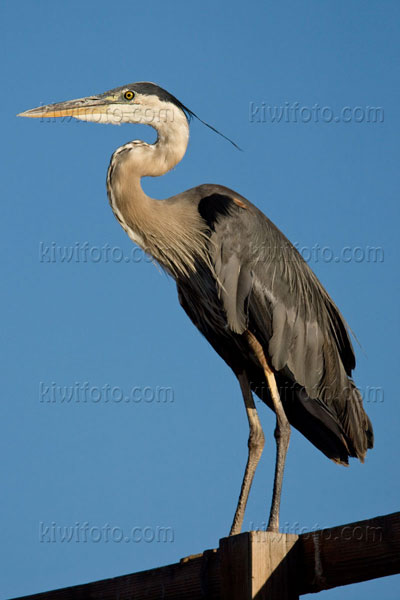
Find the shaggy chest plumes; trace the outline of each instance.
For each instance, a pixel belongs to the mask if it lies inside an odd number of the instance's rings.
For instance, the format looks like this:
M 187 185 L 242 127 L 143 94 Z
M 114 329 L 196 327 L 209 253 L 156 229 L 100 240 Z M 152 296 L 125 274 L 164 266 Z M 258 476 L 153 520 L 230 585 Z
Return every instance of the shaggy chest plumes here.
M 110 204 L 115 216 L 130 238 L 155 259 L 174 277 L 187 276 L 195 272 L 197 263 L 203 263 L 210 266 L 210 258 L 208 250 L 209 240 L 207 226 L 194 206 L 171 201 L 157 201 L 147 196 L 143 191 L 140 184 L 140 177 L 136 175 L 135 160 L 131 160 L 140 144 L 131 143 L 120 149 L 113 155 L 109 167 L 107 179 L 107 189 Z

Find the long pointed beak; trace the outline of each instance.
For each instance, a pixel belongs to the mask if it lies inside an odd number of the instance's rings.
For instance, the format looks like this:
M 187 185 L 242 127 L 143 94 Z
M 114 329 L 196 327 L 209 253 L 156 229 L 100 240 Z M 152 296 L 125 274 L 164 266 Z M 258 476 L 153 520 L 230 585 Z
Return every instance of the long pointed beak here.
M 93 96 L 89 97 L 83 98 L 37 107 L 18 114 L 17 116 L 22 117 L 38 118 L 43 117 L 62 117 L 71 116 L 80 119 L 88 120 L 92 117 L 106 113 L 110 106 L 111 98 L 107 98 L 99 96 Z

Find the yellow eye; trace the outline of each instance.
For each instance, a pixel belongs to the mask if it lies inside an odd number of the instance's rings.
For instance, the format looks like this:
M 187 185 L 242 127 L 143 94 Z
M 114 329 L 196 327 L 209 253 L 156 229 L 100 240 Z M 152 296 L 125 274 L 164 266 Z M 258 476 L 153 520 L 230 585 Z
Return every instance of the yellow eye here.
M 129 90 L 124 93 L 124 98 L 127 100 L 131 100 L 133 99 L 135 94 L 130 90 Z

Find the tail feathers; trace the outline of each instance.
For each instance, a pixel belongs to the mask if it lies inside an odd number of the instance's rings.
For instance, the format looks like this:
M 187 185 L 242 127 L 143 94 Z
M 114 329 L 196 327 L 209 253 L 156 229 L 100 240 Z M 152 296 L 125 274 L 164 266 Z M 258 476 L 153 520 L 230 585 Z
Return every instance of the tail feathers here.
M 333 416 L 318 400 L 310 399 L 303 388 L 297 388 L 294 392 L 292 401 L 285 402 L 284 408 L 290 423 L 297 429 L 315 446 L 330 459 L 342 465 L 348 466 L 349 458 L 352 454 L 342 427 Z
M 281 399 L 289 422 L 305 436 L 313 445 L 334 462 L 347 466 L 349 462 L 349 457 L 355 457 L 364 462 L 366 450 L 373 447 L 373 431 L 371 423 L 362 406 L 362 399 L 360 393 L 353 382 L 349 379 L 348 393 L 340 403 L 340 412 L 336 403 L 328 406 L 323 401 L 310 398 L 301 386 L 281 380 L 277 382 L 281 393 Z M 254 392 L 271 407 L 271 401 L 268 390 L 264 386 L 260 387 L 254 386 Z
M 373 447 L 373 432 L 372 425 L 363 407 L 361 394 L 351 379 L 348 379 L 348 383 L 344 400 L 341 404 L 338 417 L 345 433 L 350 451 L 350 456 L 359 458 L 361 462 L 364 462 L 365 456 L 368 449 Z

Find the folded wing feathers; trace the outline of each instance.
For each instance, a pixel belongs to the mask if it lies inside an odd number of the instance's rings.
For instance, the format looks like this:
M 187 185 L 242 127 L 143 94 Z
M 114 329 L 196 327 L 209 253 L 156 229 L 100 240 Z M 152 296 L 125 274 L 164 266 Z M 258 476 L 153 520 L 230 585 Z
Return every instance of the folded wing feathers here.
M 339 311 L 313 273 L 297 251 L 274 225 L 260 212 L 254 220 L 254 213 L 245 212 L 234 222 L 222 219 L 214 234 L 214 264 L 220 287 L 220 296 L 225 308 L 229 327 L 236 333 L 243 333 L 248 326 L 254 327 L 269 356 L 276 371 L 289 370 L 295 382 L 304 387 L 309 398 L 314 399 L 337 421 L 343 431 L 350 454 L 363 460 L 368 446 L 372 447 L 373 434 L 369 420 L 363 409 L 361 395 L 349 377 L 355 365 L 354 354 L 345 323 Z M 258 235 L 254 235 L 255 226 L 259 228 Z M 260 213 L 262 217 L 262 226 L 260 231 Z

